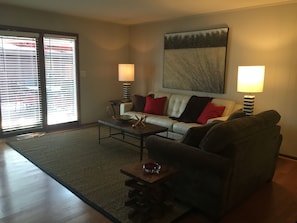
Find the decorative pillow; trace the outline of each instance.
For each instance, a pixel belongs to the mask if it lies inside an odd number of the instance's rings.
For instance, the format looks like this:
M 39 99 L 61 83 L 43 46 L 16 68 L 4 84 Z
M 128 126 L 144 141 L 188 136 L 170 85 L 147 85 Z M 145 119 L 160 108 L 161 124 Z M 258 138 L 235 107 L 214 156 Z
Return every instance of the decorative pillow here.
M 168 97 L 153 98 L 149 96 L 146 96 L 146 101 L 144 109 L 144 113 L 154 114 L 159 115 L 163 115 L 164 113 L 164 109 L 167 98 Z
M 209 130 L 211 128 L 215 125 L 224 121 L 221 121 L 217 120 L 208 124 L 190 128 L 187 132 L 183 138 L 181 142 L 185 144 L 199 148 L 199 146 L 200 142 Z
M 137 94 L 132 96 L 132 109 L 130 110 L 138 112 L 143 112 L 144 110 L 144 109 L 146 102 L 146 96 L 137 95 Z M 151 95 L 147 95 L 153 98 L 154 96 L 153 94 L 149 94 Z
M 185 108 L 185 109 L 181 115 L 177 120 L 181 122 L 190 123 L 195 123 L 197 119 L 205 107 L 212 99 L 211 97 L 200 97 L 193 95 L 190 99 Z
M 225 106 L 217 106 L 210 102 L 209 102 L 204 109 L 200 115 L 197 120 L 197 123 L 204 124 L 206 124 L 208 120 L 209 119 L 218 117 L 222 116 L 223 113 L 225 109 Z
M 245 111 L 244 113 L 241 109 L 239 110 L 238 110 L 234 112 L 231 114 L 230 115 L 227 120 L 227 121 L 232 120 L 237 118 L 241 118 L 246 116 Z

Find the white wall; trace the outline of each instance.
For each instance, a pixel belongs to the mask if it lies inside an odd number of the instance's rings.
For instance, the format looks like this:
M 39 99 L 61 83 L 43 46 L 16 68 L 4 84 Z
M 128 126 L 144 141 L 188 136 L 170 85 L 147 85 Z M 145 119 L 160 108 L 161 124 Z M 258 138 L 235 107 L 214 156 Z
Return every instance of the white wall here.
M 236 91 L 237 76 L 237 69 L 239 65 L 266 65 L 266 70 L 265 79 L 264 92 L 256 95 L 255 113 L 265 110 L 274 109 L 278 111 L 282 117 L 280 124 L 282 128 L 283 140 L 281 149 L 281 153 L 292 156 L 297 157 L 297 141 L 295 138 L 297 134 L 297 118 L 296 114 L 297 106 L 297 32 L 297 4 L 291 4 L 280 6 L 245 10 L 214 14 L 202 16 L 196 16 L 163 22 L 136 25 L 131 27 L 131 60 L 136 64 L 136 80 L 133 84 L 133 88 L 134 92 L 145 94 L 148 90 L 161 90 L 177 92 L 176 90 L 166 89 L 162 88 L 163 58 L 163 38 L 165 33 L 194 30 L 198 30 L 228 26 L 229 32 L 226 79 L 226 89 L 225 94 L 206 94 L 213 96 L 225 98 L 232 98 L 239 102 L 242 101 L 243 94 Z M 177 91 L 182 93 L 204 95 L 206 93 L 195 92 Z
M 0 25 L 6 25 L 58 31 L 77 33 L 79 34 L 79 54 L 81 75 L 80 79 L 81 113 L 81 119 L 82 123 L 88 123 L 95 122 L 100 118 L 109 115 L 106 111 L 106 106 L 108 106 L 108 100 L 120 98 L 122 94 L 122 88 L 121 84 L 117 79 L 117 63 L 129 63 L 129 28 L 125 26 L 109 23 L 84 19 L 39 11 L 1 5 L 0 8 Z

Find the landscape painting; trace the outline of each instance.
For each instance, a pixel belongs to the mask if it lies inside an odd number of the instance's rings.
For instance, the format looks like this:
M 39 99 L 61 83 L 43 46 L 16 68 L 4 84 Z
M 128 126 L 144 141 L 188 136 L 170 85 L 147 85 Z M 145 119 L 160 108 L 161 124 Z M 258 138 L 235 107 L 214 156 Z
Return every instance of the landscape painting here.
M 214 93 L 224 93 L 225 83 L 225 71 L 228 36 L 229 28 L 219 28 L 215 29 L 207 30 L 165 34 L 164 43 L 164 62 L 163 85 L 164 88 L 187 90 Z

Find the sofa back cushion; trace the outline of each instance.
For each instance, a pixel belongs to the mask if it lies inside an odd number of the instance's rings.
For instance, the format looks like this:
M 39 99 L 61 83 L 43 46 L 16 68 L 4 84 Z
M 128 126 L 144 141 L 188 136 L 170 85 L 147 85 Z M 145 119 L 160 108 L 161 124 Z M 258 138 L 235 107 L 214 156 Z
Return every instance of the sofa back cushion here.
M 186 105 L 187 105 L 189 100 L 191 96 L 187 95 L 184 95 L 172 94 L 169 99 L 168 104 L 167 111 L 167 115 L 170 117 L 174 117 L 178 118 L 182 113 L 185 109 Z
M 218 124 L 212 127 L 201 141 L 199 145 L 200 148 L 206 151 L 215 153 L 219 153 L 228 145 L 240 139 L 257 134 L 264 129 L 277 124 L 280 119 L 280 114 L 273 110 L 268 110 L 253 116 L 247 116 L 242 118 L 238 118 Z

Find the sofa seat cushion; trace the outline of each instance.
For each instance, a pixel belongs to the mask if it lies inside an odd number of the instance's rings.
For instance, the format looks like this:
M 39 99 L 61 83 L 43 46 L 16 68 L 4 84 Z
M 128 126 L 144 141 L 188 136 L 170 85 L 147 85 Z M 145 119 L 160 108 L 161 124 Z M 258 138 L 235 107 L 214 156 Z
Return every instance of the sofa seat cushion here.
M 146 114 L 145 122 L 152 124 L 153 124 L 168 128 L 168 131 L 173 131 L 173 125 L 178 122 L 177 121 L 172 119 L 167 116 L 162 116 L 150 114 Z
M 201 124 L 195 123 L 191 123 L 179 122 L 175 122 L 173 126 L 173 131 L 175 132 L 183 135 L 187 133 L 187 132 L 190 128 L 195 127 L 201 126 Z
M 146 115 L 145 122 L 148 123 L 153 124 L 168 128 L 168 131 L 173 131 L 173 125 L 178 122 L 177 121 L 172 119 L 167 116 L 163 116 L 151 114 L 144 113 L 142 112 L 129 111 L 124 114 L 126 115 L 130 115 L 132 119 L 137 119 L 136 116 L 139 117 Z

